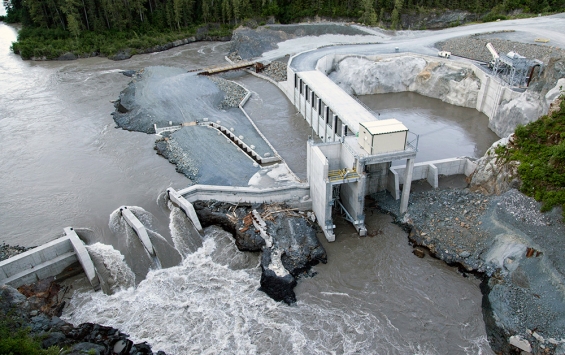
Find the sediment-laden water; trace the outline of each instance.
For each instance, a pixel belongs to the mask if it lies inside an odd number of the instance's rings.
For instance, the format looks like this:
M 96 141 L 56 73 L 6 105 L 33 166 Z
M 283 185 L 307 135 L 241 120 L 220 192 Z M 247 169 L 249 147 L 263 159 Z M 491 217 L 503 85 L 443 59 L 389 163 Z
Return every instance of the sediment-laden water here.
M 128 288 L 111 296 L 90 291 L 76 294 L 63 317 L 73 323 L 96 322 L 117 327 L 129 334 L 135 342 L 147 341 L 155 348 L 172 354 L 209 353 L 246 354 L 282 353 L 305 354 L 490 354 L 481 316 L 481 297 L 477 280 L 467 279 L 437 260 L 418 258 L 412 255 L 404 232 L 391 223 L 390 216 L 373 214 L 369 219 L 368 228 L 379 231 L 375 237 L 358 238 L 353 227 L 340 223 L 336 242 L 324 245 L 328 253 L 329 263 L 315 267 L 317 276 L 300 280 L 297 289 L 298 302 L 292 306 L 275 302 L 258 289 L 260 274 L 257 255 L 239 252 L 229 234 L 216 227 L 208 228 L 201 248 L 187 255 L 179 266 L 150 272 L 137 288 Z
M 208 229 L 203 240 L 182 239 L 186 226 L 178 210 L 171 212 L 161 197 L 168 185 L 180 189 L 190 182 L 153 150 L 154 136 L 114 129 L 112 101 L 129 81 L 120 71 L 155 65 L 167 65 L 192 69 L 222 62 L 228 45 L 223 43 L 196 43 L 160 53 L 138 56 L 123 62 L 113 62 L 101 57 L 69 62 L 24 62 L 7 49 L 16 36 L 13 28 L 0 23 L 0 132 L 2 136 L 0 179 L 3 189 L 0 199 L 2 240 L 10 244 L 37 245 L 50 240 L 67 225 L 92 229 L 89 250 L 113 270 L 112 295 L 87 291 L 76 294 L 64 317 L 73 322 L 95 322 L 119 327 L 136 341 L 148 341 L 154 349 L 173 354 L 200 353 L 271 353 L 482 354 L 489 353 L 480 306 L 481 296 L 475 280 L 464 278 L 453 269 L 429 258 L 419 259 L 412 255 L 405 233 L 384 216 L 367 211 L 369 229 L 380 232 L 374 237 L 358 238 L 351 227 L 337 219 L 339 225 L 336 243 L 326 244 L 329 263 L 315 267 L 316 277 L 300 280 L 296 290 L 298 301 L 294 307 L 274 302 L 258 289 L 260 272 L 256 255 L 238 252 L 227 234 L 217 229 Z M 138 206 L 145 223 L 150 224 L 152 240 L 177 259 L 155 262 L 131 237 L 131 231 L 114 212 L 122 205 Z M 260 95 L 255 100 L 266 109 L 279 108 L 277 114 L 268 118 L 275 121 L 284 116 L 300 119 L 279 91 L 261 90 L 265 83 L 257 79 L 242 78 L 241 82 Z M 252 109 L 260 114 L 261 105 Z M 301 165 L 299 160 L 288 165 Z

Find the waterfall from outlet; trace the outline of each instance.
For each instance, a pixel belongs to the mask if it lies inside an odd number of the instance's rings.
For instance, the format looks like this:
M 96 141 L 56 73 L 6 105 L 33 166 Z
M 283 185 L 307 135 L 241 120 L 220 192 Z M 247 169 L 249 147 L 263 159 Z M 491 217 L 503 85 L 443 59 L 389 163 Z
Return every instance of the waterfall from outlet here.
M 114 210 L 110 216 L 109 225 L 110 229 L 116 237 L 117 248 L 124 256 L 125 261 L 132 269 L 138 281 L 143 280 L 149 271 L 177 265 L 181 262 L 181 257 L 178 251 L 163 237 L 158 233 L 153 230 L 153 217 L 150 213 L 139 207 L 132 206 L 128 208 L 143 225 L 146 229 L 148 235 L 156 255 L 151 255 L 141 241 L 135 230 L 128 224 L 122 215 L 120 209 Z
M 105 294 L 110 295 L 118 291 L 130 288 L 135 285 L 135 275 L 131 269 L 124 260 L 124 256 L 118 251 L 113 248 L 112 246 L 100 243 L 85 246 L 86 247 L 95 266 L 100 282 L 102 290 Z
M 176 249 L 184 259 L 188 255 L 194 252 L 199 248 L 202 247 L 202 238 L 192 223 L 183 210 L 174 205 L 170 200 L 167 205 L 170 210 L 169 226 L 173 242 Z

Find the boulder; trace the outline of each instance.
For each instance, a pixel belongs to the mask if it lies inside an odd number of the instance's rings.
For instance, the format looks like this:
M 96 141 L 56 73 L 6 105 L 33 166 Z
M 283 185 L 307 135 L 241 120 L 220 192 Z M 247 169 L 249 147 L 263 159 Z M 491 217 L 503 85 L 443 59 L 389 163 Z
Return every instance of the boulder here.
M 47 333 L 47 334 L 44 340 L 42 341 L 41 346 L 46 349 L 53 346 L 61 346 L 61 345 L 66 343 L 67 342 L 67 338 L 66 337 L 63 333 L 59 332 L 50 332 L 52 333 Z
M 531 122 L 535 121 L 547 111 L 547 109 L 542 96 L 538 93 L 533 91 L 527 90 L 518 96 L 508 101 L 503 100 L 500 104 L 495 116 L 489 119 L 489 128 L 501 138 L 513 133 L 518 125 L 525 125 Z
M 124 60 L 131 58 L 132 56 L 131 50 L 128 48 L 129 49 L 124 49 L 119 51 L 115 54 L 107 57 L 109 58 L 109 59 L 117 61 Z
M 518 162 L 513 161 L 507 162 L 499 157 L 496 153 L 497 146 L 505 146 L 513 141 L 515 136 L 511 135 L 494 142 L 487 151 L 484 156 L 476 161 L 477 167 L 470 177 L 470 190 L 489 195 L 499 195 L 513 188 L 519 188 L 520 182 L 517 171 Z
M 82 342 L 84 343 L 78 343 L 72 346 L 71 351 L 65 354 L 68 355 L 82 355 L 86 354 L 93 355 L 104 355 L 106 354 L 106 350 L 104 346 L 92 343 Z
M 30 305 L 25 296 L 16 289 L 11 286 L 7 285 L 2 285 L 0 288 L 0 315 L 3 319 L 7 314 L 13 314 L 26 318 L 30 312 Z
M 293 290 L 297 283 L 295 278 L 282 266 L 281 256 L 282 250 L 275 250 L 274 252 L 270 249 L 265 249 L 262 254 L 261 263 L 262 273 L 260 282 L 261 286 L 260 290 L 264 292 L 269 296 L 276 301 L 283 301 L 288 304 L 296 303 L 296 296 Z
M 76 60 L 77 58 L 77 57 L 74 53 L 70 52 L 67 52 L 57 58 L 56 60 L 62 61 L 71 60 Z

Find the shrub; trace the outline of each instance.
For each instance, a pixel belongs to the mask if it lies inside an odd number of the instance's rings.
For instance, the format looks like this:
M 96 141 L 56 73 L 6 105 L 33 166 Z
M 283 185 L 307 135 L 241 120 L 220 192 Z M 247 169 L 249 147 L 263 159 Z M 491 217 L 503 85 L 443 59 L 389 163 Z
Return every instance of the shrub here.
M 563 206 L 563 216 L 565 216 L 565 100 L 562 100 L 559 110 L 555 112 L 550 116 L 545 116 L 525 126 L 519 126 L 515 132 L 516 138 L 513 144 L 508 146 L 504 149 L 497 150 L 505 159 L 519 161 L 518 173 L 522 182 L 521 191 L 542 203 L 542 211 L 548 211 L 557 206 Z
M 23 355 L 55 355 L 59 354 L 59 349 L 54 346 L 47 349 L 42 349 L 41 344 L 41 340 L 31 335 L 29 328 L 24 328 L 18 327 L 17 320 L 9 318 L 0 319 L 0 354 Z

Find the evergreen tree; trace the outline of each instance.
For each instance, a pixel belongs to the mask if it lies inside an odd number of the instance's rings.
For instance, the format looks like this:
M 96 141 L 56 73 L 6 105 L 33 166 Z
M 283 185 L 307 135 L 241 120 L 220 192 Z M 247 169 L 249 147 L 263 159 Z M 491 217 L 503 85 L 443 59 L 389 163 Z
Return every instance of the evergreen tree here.
M 359 20 L 360 22 L 370 26 L 375 26 L 377 23 L 377 15 L 375 9 L 373 8 L 373 4 L 372 0 L 363 0 L 361 1 L 363 8 L 363 10 L 361 18 Z

